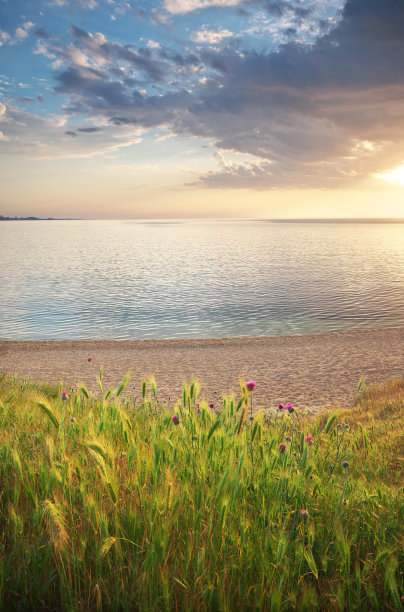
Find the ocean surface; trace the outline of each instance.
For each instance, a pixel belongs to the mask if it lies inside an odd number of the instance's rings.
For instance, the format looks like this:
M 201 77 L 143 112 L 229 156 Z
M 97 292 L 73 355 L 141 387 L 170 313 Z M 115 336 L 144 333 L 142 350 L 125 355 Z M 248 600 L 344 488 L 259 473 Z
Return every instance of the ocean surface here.
M 0 223 L 1 264 L 0 273 L 0 339 L 127 339 L 193 338 L 303 334 L 404 326 L 404 224 L 330 223 L 277 223 L 250 220 L 120 221 L 13 221 Z

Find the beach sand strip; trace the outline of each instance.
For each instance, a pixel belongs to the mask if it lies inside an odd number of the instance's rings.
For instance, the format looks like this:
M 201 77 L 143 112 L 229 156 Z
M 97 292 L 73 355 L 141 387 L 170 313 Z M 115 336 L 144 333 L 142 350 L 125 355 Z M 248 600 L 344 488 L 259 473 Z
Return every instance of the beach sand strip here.
M 182 382 L 196 376 L 202 385 L 201 396 L 210 401 L 218 400 L 223 394 L 232 391 L 238 396 L 240 379 L 257 381 L 254 403 L 257 409 L 273 410 L 279 402 L 291 402 L 298 408 L 310 408 L 313 413 L 333 407 L 348 407 L 354 404 L 359 379 L 364 378 L 367 384 L 380 383 L 403 375 L 404 355 L 404 328 L 389 328 L 377 330 L 271 337 L 171 340 L 91 340 L 69 341 L 0 341 L 0 370 L 36 381 L 63 382 L 64 388 L 74 388 L 83 382 L 92 393 L 98 391 L 97 380 L 100 365 L 104 368 L 104 389 L 111 387 L 116 389 L 125 374 L 131 370 L 131 377 L 126 393 L 134 396 L 140 393 L 140 382 L 143 377 L 156 376 L 159 401 L 171 399 L 171 403 L 181 396 Z M 93 361 L 86 360 L 91 354 Z

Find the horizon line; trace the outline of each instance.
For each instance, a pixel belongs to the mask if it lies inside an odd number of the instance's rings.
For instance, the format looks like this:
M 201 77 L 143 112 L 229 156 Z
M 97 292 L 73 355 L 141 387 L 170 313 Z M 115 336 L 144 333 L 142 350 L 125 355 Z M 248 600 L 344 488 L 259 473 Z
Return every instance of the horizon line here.
M 0 221 L 3 220 L 11 221 L 16 220 L 49 221 L 147 221 L 154 222 L 163 221 L 172 222 L 201 220 L 210 221 L 256 221 L 280 223 L 339 223 L 404 223 L 404 217 L 292 217 L 288 218 L 274 217 L 269 218 L 263 217 L 205 217 L 201 216 L 195 217 L 117 217 L 75 217 L 71 218 L 63 217 L 37 217 L 32 215 L 26 216 L 12 216 L 0 214 Z

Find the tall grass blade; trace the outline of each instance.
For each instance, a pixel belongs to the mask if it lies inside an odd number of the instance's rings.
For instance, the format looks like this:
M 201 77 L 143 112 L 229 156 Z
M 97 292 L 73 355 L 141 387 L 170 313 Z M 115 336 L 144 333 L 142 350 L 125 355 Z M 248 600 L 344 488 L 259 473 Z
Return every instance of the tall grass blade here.
M 38 405 L 46 416 L 47 416 L 56 429 L 57 430 L 59 430 L 59 423 L 58 419 L 47 402 L 41 401 L 42 402 L 38 402 Z
M 123 391 L 126 387 L 129 381 L 130 377 L 130 372 L 128 372 L 124 377 L 117 391 L 116 396 L 119 397 L 119 396 Z

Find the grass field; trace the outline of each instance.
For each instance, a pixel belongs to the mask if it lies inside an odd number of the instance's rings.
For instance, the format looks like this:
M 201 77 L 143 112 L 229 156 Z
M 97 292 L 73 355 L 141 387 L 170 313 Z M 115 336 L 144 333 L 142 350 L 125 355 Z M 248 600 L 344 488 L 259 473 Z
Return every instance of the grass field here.
M 122 398 L 128 376 L 117 390 L 103 390 L 101 371 L 98 396 L 90 396 L 85 386 L 75 391 L 67 389 L 68 399 L 62 399 L 62 389 L 1 375 L 0 384 L 0 602 L 3 610 L 376 610 L 403 610 L 403 530 L 404 380 L 397 380 L 376 388 L 361 388 L 355 409 L 325 413 L 315 418 L 292 409 L 272 407 L 271 414 L 250 416 L 254 395 L 243 383 L 237 397 L 223 397 L 212 406 L 199 398 L 197 380 L 183 386 L 183 398 L 171 406 L 158 401 L 155 380 L 141 382 L 137 398 Z

